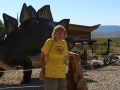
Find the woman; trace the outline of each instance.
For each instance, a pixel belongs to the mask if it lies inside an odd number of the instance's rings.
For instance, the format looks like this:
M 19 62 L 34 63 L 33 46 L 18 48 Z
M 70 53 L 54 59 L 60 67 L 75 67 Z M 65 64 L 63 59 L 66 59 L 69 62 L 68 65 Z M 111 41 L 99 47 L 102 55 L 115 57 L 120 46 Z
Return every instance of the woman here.
M 46 90 L 66 90 L 66 67 L 64 61 L 64 57 L 70 55 L 75 55 L 77 54 L 68 51 L 68 49 L 66 41 L 64 40 L 67 35 L 66 30 L 63 26 L 59 25 L 57 25 L 54 29 L 52 33 L 52 38 L 47 39 L 44 45 L 41 50 L 42 52 L 41 66 L 42 70 L 42 75 L 41 80 L 43 80 L 44 81 Z M 46 56 L 47 58 L 47 63 L 45 60 Z M 48 54 L 49 52 L 49 56 Z

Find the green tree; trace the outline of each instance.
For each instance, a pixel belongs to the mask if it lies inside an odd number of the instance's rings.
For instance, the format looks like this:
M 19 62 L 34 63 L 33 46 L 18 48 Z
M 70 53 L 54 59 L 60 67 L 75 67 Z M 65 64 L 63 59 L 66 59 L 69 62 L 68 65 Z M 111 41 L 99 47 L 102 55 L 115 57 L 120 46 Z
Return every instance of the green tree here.
M 0 21 L 0 31 L 4 32 L 5 34 L 6 30 L 5 27 L 1 19 Z

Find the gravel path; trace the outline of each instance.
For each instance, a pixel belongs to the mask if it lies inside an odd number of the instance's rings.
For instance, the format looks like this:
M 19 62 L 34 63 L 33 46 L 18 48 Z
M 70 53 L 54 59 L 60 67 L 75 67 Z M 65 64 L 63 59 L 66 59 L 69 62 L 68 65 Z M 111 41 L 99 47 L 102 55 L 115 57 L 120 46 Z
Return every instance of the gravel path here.
M 86 77 L 88 88 L 88 90 L 120 90 L 120 66 L 108 66 L 100 69 L 94 70 L 87 71 L 89 70 L 85 70 L 84 73 L 83 72 L 85 79 Z
M 86 78 L 88 87 L 88 90 L 120 90 L 120 66 L 108 66 L 100 69 L 94 70 L 83 70 L 84 77 Z M 29 84 L 19 84 L 22 80 L 23 73 L 21 72 L 24 70 L 14 70 L 6 71 L 2 77 L 1 76 L 0 83 L 0 90 L 44 90 L 44 83 L 38 79 L 39 75 L 40 69 L 34 69 L 32 73 L 31 83 Z
M 22 80 L 23 74 L 23 70 L 12 70 L 6 71 L 2 77 L 1 76 L 0 83 L 0 90 L 44 90 L 44 85 L 43 81 L 42 81 L 37 77 L 39 77 L 40 69 L 34 69 L 32 73 L 31 83 L 29 84 L 20 84 L 20 83 Z

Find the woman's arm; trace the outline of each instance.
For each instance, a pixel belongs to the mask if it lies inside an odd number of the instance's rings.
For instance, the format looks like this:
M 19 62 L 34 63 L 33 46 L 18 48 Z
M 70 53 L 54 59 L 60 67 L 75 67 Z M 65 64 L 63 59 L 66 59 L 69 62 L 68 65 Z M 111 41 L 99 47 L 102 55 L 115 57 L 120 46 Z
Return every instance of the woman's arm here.
M 41 80 L 43 80 L 44 82 L 45 78 L 45 60 L 46 56 L 42 51 L 41 63 L 41 70 L 42 74 L 41 77 L 42 75 Z
M 42 56 L 41 59 L 41 68 L 43 69 L 45 66 L 45 58 L 46 56 L 42 51 L 41 56 Z

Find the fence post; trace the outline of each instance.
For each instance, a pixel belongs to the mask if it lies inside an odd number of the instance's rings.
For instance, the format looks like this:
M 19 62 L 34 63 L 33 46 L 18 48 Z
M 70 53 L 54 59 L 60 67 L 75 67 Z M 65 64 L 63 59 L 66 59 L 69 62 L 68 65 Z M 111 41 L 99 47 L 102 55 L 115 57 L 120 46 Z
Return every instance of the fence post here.
M 87 51 L 88 50 L 84 49 L 84 60 L 86 64 L 87 62 Z

